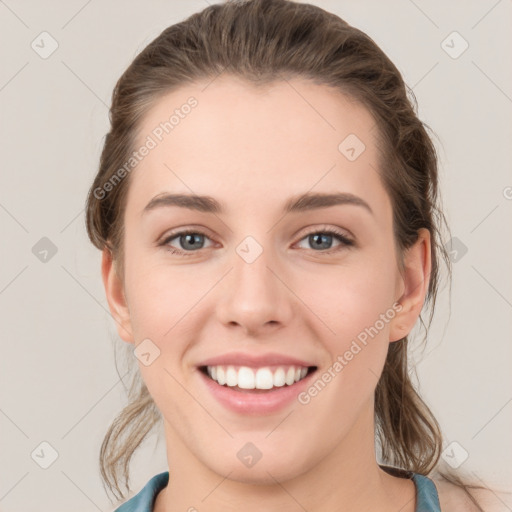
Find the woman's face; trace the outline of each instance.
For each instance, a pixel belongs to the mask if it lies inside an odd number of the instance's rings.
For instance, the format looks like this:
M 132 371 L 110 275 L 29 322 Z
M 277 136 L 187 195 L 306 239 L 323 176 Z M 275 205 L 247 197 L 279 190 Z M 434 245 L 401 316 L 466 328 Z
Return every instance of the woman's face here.
M 125 257 L 124 296 L 105 252 L 104 276 L 110 307 L 118 323 L 119 336 L 136 346 L 141 374 L 163 417 L 171 462 L 184 460 L 235 480 L 257 482 L 282 481 L 304 473 L 322 461 L 336 460 L 363 447 L 373 450 L 373 393 L 382 370 L 389 344 L 407 334 L 419 314 L 426 285 L 420 277 L 428 272 L 428 239 L 424 239 L 406 260 L 406 274 L 400 274 L 392 227 L 392 205 L 378 175 L 377 125 L 365 108 L 329 88 L 298 79 L 282 81 L 260 90 L 225 75 L 207 83 L 186 86 L 161 98 L 143 120 L 136 145 L 140 162 L 132 173 L 125 215 Z M 191 199 L 196 195 L 212 199 Z M 164 198 L 172 194 L 183 198 Z

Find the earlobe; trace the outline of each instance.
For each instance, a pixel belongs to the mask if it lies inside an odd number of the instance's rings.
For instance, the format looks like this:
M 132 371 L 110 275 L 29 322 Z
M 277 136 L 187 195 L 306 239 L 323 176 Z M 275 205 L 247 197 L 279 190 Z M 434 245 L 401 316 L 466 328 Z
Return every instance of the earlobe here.
M 116 323 L 116 327 L 119 335 L 123 340 L 129 343 L 134 343 L 134 340 L 131 327 L 130 316 L 124 292 L 123 284 L 117 273 L 115 263 L 112 258 L 112 253 L 108 248 L 104 248 L 102 255 L 102 262 L 101 266 L 103 282 L 110 311 L 113 318 Z
M 390 335 L 390 342 L 397 341 L 408 335 L 414 326 L 421 312 L 428 290 L 431 268 L 431 240 L 429 231 L 423 228 L 419 230 L 417 241 L 405 252 L 403 260 L 403 271 L 400 282 L 400 289 L 397 301 L 401 306 L 400 310 L 391 322 Z

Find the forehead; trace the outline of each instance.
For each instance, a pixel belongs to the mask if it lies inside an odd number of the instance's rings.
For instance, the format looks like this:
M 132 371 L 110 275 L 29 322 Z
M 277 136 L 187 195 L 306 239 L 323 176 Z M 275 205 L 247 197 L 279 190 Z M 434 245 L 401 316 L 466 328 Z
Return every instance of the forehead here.
M 128 202 L 140 212 L 153 196 L 166 191 L 173 192 L 203 194 L 216 197 L 234 211 L 244 208 L 261 209 L 266 201 L 270 203 L 309 191 L 337 191 L 364 194 L 369 201 L 378 200 L 382 187 L 377 171 L 378 165 L 377 128 L 372 116 L 362 105 L 337 90 L 302 79 L 283 80 L 258 88 L 236 78 L 223 76 L 210 81 L 187 85 L 160 98 L 145 115 L 139 129 L 136 147 L 151 146 L 132 173 Z M 255 203 L 248 202 L 249 194 Z

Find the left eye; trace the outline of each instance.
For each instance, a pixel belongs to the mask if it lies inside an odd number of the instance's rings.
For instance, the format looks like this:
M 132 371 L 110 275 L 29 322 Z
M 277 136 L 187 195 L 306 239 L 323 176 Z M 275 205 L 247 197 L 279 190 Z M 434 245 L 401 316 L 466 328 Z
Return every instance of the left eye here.
M 355 243 L 343 234 L 337 231 L 328 229 L 330 230 L 319 231 L 313 232 L 305 236 L 302 240 L 307 240 L 314 247 L 326 250 L 320 252 L 323 252 L 327 254 L 340 250 L 345 246 L 351 246 Z M 333 237 L 341 243 L 335 248 L 330 247 L 326 247 L 326 245 L 331 245 Z
M 209 238 L 204 234 L 197 231 L 181 231 L 183 232 L 176 233 L 172 235 L 163 241 L 162 244 L 166 246 L 173 253 L 187 254 L 186 252 L 197 252 L 192 249 L 202 249 L 201 238 Z M 182 248 L 180 249 L 169 245 L 172 240 L 179 239 L 180 244 Z M 186 249 L 185 253 L 182 249 Z
M 320 251 L 313 251 L 328 254 L 335 252 L 349 246 L 353 246 L 354 242 L 342 233 L 331 229 L 314 231 L 304 236 L 299 242 L 306 240 L 314 248 L 322 250 Z M 189 256 L 201 249 L 203 249 L 204 239 L 210 239 L 207 235 L 201 232 L 189 230 L 190 231 L 182 231 L 171 235 L 164 240 L 161 245 L 166 247 L 171 253 Z M 181 248 L 175 247 L 169 243 L 178 238 Z M 334 238 L 339 242 L 338 246 L 334 248 L 330 247 Z

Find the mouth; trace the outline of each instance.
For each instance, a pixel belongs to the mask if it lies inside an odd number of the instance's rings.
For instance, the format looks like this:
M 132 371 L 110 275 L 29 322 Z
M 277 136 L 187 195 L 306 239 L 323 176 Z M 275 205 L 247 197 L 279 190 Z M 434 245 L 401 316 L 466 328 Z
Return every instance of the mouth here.
M 316 366 L 281 365 L 279 366 L 265 366 L 257 368 L 246 366 L 222 365 L 217 365 L 213 366 L 202 366 L 198 367 L 199 371 L 203 374 L 210 380 L 223 387 L 242 393 L 271 393 L 281 389 L 292 387 L 312 374 L 317 370 Z

